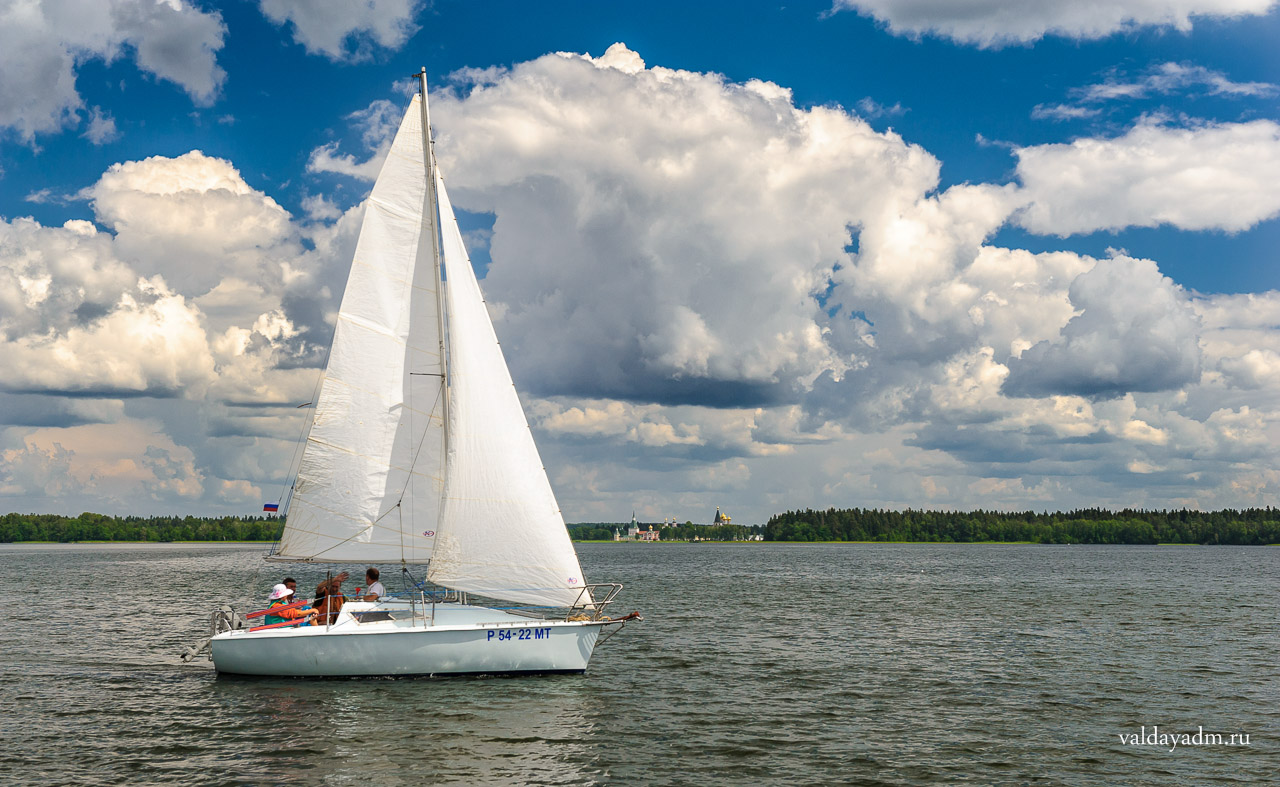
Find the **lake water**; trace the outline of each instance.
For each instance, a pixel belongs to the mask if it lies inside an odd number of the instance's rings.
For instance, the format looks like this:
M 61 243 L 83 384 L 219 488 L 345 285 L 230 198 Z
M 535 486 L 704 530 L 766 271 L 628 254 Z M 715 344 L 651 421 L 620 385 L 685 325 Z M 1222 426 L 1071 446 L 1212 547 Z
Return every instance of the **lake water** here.
M 1279 548 L 948 545 L 708 545 L 584 544 L 578 548 L 589 579 L 626 584 L 618 612 L 639 609 L 645 617 L 599 648 L 585 676 L 329 681 L 217 678 L 206 660 L 181 664 L 179 652 L 205 634 L 209 610 L 226 601 L 261 597 L 288 569 L 305 588 L 323 572 L 265 565 L 260 547 L 0 545 L 5 620 L 0 635 L 0 779 L 12 783 L 145 784 L 688 784 L 1045 785 L 1264 784 L 1280 779 Z M 1146 726 L 1145 733 L 1218 733 L 1224 743 L 1169 746 L 1120 743 Z

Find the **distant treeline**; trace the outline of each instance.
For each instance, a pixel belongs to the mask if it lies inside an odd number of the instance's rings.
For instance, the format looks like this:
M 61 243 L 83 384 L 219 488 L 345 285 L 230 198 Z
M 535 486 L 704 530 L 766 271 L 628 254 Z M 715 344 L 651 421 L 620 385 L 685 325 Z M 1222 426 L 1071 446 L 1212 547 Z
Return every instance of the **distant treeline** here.
M 1061 513 L 975 511 L 963 512 L 915 510 L 839 509 L 791 511 L 772 517 L 765 526 L 683 524 L 659 528 L 661 541 L 742 541 L 762 532 L 766 541 L 986 542 L 1007 541 L 1065 544 L 1143 544 L 1166 543 L 1243 545 L 1280 544 L 1280 509 L 1264 509 L 1226 510 L 1211 512 L 1084 509 Z M 86 512 L 77 517 L 16 513 L 0 516 L 0 542 L 33 541 L 58 542 L 93 541 L 278 541 L 284 521 L 274 516 L 204 518 L 191 516 L 116 517 Z M 584 523 L 567 525 L 573 540 L 611 540 L 616 527 L 626 539 L 627 523 Z
M 200 518 L 191 516 L 141 517 L 137 516 L 115 517 L 87 512 L 73 518 L 48 514 L 8 514 L 0 517 L 0 542 L 33 541 L 60 542 L 91 541 L 139 541 L 160 542 L 183 541 L 275 541 L 281 536 L 283 521 L 273 516 Z
M 764 527 L 766 541 L 982 542 L 987 541 L 1015 541 L 1061 544 L 1153 544 L 1157 543 L 1255 545 L 1280 543 L 1280 509 L 1266 509 L 1225 510 L 1210 512 L 1184 510 L 1129 510 L 1082 509 L 1063 513 L 974 511 L 962 512 L 915 510 L 839 509 L 791 511 L 772 517 Z

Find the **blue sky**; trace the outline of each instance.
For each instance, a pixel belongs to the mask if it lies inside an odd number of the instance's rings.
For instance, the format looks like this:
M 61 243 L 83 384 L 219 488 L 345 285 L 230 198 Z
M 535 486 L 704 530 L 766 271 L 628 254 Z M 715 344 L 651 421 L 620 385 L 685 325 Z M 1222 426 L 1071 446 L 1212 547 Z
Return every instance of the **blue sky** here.
M 276 497 L 291 456 L 299 403 L 313 387 L 371 178 L 419 66 L 429 71 L 440 150 L 509 359 L 568 521 L 709 517 L 718 504 L 745 522 L 802 506 L 1062 508 L 1082 505 L 1223 507 L 1279 503 L 1280 371 L 1280 125 L 1280 12 L 1270 0 L 1119 0 L 1106 8 L 1071 2 L 872 0 L 786 4 L 373 2 L 0 2 L 0 497 L 3 510 L 247 512 Z

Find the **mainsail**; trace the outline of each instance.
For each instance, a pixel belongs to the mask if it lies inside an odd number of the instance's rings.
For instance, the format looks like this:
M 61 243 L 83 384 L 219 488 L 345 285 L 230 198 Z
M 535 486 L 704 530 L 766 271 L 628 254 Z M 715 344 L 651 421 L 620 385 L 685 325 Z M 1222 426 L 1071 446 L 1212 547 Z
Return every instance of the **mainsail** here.
M 444 587 L 514 601 L 553 606 L 590 606 L 582 572 L 500 348 L 438 168 L 427 166 L 420 99 L 414 96 L 369 199 L 328 362 L 283 535 L 273 559 L 364 563 L 429 562 L 428 579 Z M 439 275 L 429 226 L 438 207 L 445 286 L 442 301 L 437 294 Z M 447 318 L 447 359 L 440 355 L 441 302 Z M 428 171 L 435 178 L 436 206 L 427 185 Z
M 437 283 L 430 232 L 423 227 L 429 204 L 418 96 L 414 96 L 369 198 L 349 277 L 340 308 L 331 351 L 297 477 L 284 533 L 273 560 L 381 563 L 424 563 L 430 559 L 442 488 L 444 381 L 440 354 Z

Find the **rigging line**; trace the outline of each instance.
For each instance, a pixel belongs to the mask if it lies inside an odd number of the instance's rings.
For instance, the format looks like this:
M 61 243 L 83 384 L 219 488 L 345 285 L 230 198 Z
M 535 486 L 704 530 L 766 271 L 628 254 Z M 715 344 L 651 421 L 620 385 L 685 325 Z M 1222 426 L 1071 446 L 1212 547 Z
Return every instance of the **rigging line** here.
M 404 564 L 405 560 L 404 528 L 404 516 L 403 509 L 400 507 L 399 522 L 400 550 L 401 556 L 401 563 Z
M 413 470 L 421 453 L 429 429 L 424 429 L 418 445 L 415 450 L 406 472 L 406 476 L 404 484 L 401 489 L 397 501 L 397 506 L 403 501 L 406 490 L 413 477 Z M 443 386 L 441 386 L 441 390 L 437 392 L 436 397 L 428 416 L 428 421 L 432 420 L 430 414 L 434 413 L 443 393 Z M 443 428 L 447 429 L 447 424 L 443 424 Z
M 425 428 L 424 428 L 418 444 L 410 461 L 404 484 L 401 488 L 397 502 L 397 509 L 403 501 L 405 493 L 414 476 L 413 470 L 422 451 L 429 428 Z M 429 427 L 434 413 L 443 393 L 443 374 L 440 388 L 437 390 L 436 397 L 428 414 L 428 427 Z M 404 545 L 404 530 L 403 513 L 401 513 L 400 531 L 401 545 L 401 558 L 403 563 L 405 558 Z M 410 415 L 411 429 L 413 414 L 416 410 L 411 409 Z M 448 424 L 443 424 L 442 428 L 447 430 Z M 412 387 L 409 394 L 412 395 Z M 438 518 L 438 506 L 437 508 L 437 520 Z M 440 488 L 443 489 L 443 482 Z

